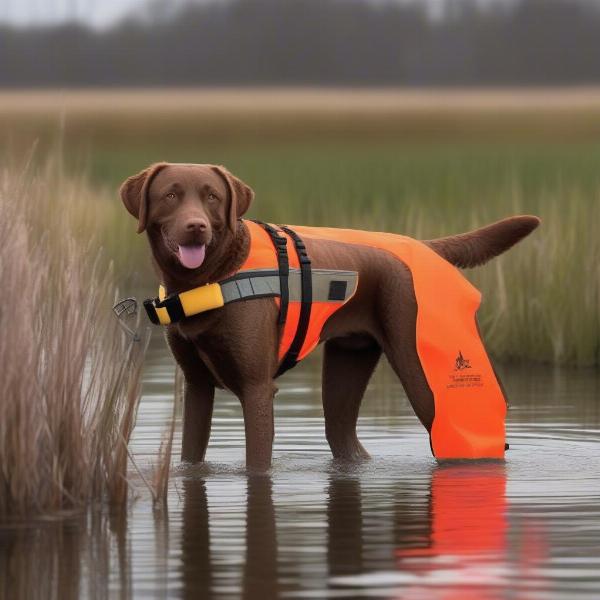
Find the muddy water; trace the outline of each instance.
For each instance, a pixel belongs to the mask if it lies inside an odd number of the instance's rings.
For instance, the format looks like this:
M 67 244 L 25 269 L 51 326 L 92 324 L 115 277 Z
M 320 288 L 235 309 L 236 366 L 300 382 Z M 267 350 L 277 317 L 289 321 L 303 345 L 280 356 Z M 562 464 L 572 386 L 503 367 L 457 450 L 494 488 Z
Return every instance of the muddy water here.
M 282 378 L 276 404 L 276 437 L 274 465 L 271 476 L 247 478 L 243 469 L 243 426 L 238 402 L 227 394 L 218 394 L 207 466 L 199 468 L 177 468 L 171 482 L 167 510 L 153 512 L 151 502 L 138 477 L 135 482 L 139 497 L 125 516 L 98 509 L 84 515 L 57 518 L 0 531 L 0 591 L 5 598 L 301 598 L 487 599 L 522 598 L 600 598 L 600 377 L 597 372 L 505 367 L 499 369 L 512 402 L 508 424 L 510 448 L 505 463 L 437 465 L 430 455 L 427 437 L 412 413 L 401 388 L 385 364 L 377 371 L 363 404 L 359 433 L 373 460 L 350 468 L 332 461 L 325 441 L 319 395 L 318 356 Z M 151 349 L 133 450 L 144 473 L 148 472 L 171 409 L 173 367 L 158 338 Z

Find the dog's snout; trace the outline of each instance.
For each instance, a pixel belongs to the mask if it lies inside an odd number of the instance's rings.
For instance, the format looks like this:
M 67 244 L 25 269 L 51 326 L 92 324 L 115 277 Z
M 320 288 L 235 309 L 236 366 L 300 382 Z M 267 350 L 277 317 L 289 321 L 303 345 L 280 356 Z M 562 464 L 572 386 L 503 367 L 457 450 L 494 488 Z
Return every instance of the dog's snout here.
M 185 230 L 188 232 L 201 233 L 205 232 L 208 228 L 208 224 L 206 220 L 201 218 L 194 218 L 196 219 L 191 219 L 186 222 L 185 226 Z

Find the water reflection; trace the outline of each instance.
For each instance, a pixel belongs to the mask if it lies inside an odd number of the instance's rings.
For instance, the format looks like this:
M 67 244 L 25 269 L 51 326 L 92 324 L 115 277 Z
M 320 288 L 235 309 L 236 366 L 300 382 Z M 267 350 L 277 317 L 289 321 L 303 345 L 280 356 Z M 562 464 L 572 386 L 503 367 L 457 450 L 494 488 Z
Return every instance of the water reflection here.
M 344 478 L 346 477 L 332 476 L 329 481 L 327 507 L 327 557 L 328 573 L 330 577 L 358 573 L 362 572 L 364 565 L 363 523 L 362 504 L 362 496 L 360 479 L 355 477 Z
M 481 463 L 472 465 L 456 464 L 441 465 L 434 470 L 431 483 L 430 504 L 431 525 L 427 545 L 423 548 L 399 550 L 398 557 L 424 557 L 444 555 L 457 557 L 475 555 L 483 558 L 496 557 L 504 552 L 506 544 L 507 514 L 506 487 L 506 472 L 504 463 Z
M 327 488 L 325 512 L 326 568 L 329 594 L 336 597 L 352 597 L 362 588 L 371 588 L 370 595 L 403 597 L 407 599 L 426 598 L 494 600 L 503 597 L 511 580 L 523 577 L 535 578 L 537 588 L 545 587 L 536 570 L 545 555 L 543 529 L 540 521 L 511 536 L 509 521 L 509 504 L 506 497 L 506 467 L 501 463 L 439 465 L 429 472 L 429 485 L 424 496 L 421 488 L 410 490 L 403 479 L 387 487 L 394 500 L 377 514 L 379 532 L 371 528 L 367 497 L 371 492 L 363 493 L 360 472 L 334 467 L 330 473 Z M 245 543 L 240 596 L 249 600 L 281 597 L 285 595 L 304 596 L 297 587 L 299 572 L 295 569 L 296 585 L 290 585 L 278 570 L 278 565 L 286 560 L 279 551 L 276 512 L 273 499 L 273 479 L 267 476 L 248 478 L 245 511 Z M 184 482 L 183 512 L 182 565 L 183 596 L 187 598 L 209 597 L 234 591 L 235 587 L 220 580 L 225 576 L 217 560 L 211 560 L 210 515 L 205 480 L 193 479 Z M 382 566 L 396 567 L 396 571 L 380 571 Z M 371 556 L 373 544 L 377 547 L 378 556 Z M 391 532 L 387 539 L 381 532 Z
M 531 507 L 513 512 L 506 494 L 507 468 L 498 463 L 435 465 L 425 474 L 426 486 L 400 478 L 374 489 L 364 471 L 331 466 L 323 497 L 314 496 L 313 516 L 322 514 L 324 527 L 316 545 L 303 536 L 306 515 L 298 514 L 294 524 L 285 510 L 278 514 L 274 478 L 267 476 L 244 477 L 246 495 L 231 499 L 226 511 L 209 501 L 210 477 L 184 477 L 180 491 L 181 504 L 176 507 L 176 517 L 160 510 L 152 514 L 154 554 L 137 566 L 125 513 L 112 514 L 94 510 L 89 515 L 48 522 L 35 529 L 19 527 L 2 530 L 0 550 L 1 598 L 107 598 L 154 597 L 274 599 L 285 597 L 357 597 L 363 595 L 406 599 L 493 600 L 504 598 L 511 588 L 519 597 L 544 597 L 533 593 L 551 589 L 542 566 L 549 558 L 545 519 Z M 325 570 L 322 575 L 314 564 L 301 557 L 320 552 L 322 546 Z M 224 553 L 219 536 L 228 531 L 229 551 Z
M 114 521 L 106 511 L 91 510 L 89 514 L 60 517 L 38 522 L 35 526 L 31 524 L 17 523 L 0 528 L 0 599 L 29 599 L 68 600 L 87 596 L 93 598 L 108 598 L 108 585 L 110 565 L 111 545 L 120 559 L 120 586 L 123 591 L 122 596 L 129 596 L 129 567 L 128 554 L 125 550 L 126 523 L 122 517 Z
M 336 591 L 335 597 L 361 595 L 401 598 L 405 600 L 498 600 L 508 597 L 536 597 L 550 587 L 540 567 L 549 556 L 543 518 L 521 523 L 518 517 L 511 526 L 510 507 L 506 494 L 507 473 L 504 463 L 481 462 L 474 464 L 456 463 L 436 466 L 432 469 L 426 512 L 418 509 L 419 501 L 406 502 L 406 490 L 399 491 L 393 511 L 396 571 L 382 569 L 370 570 L 364 560 L 364 529 L 361 525 L 362 514 L 360 481 L 332 480 L 328 507 L 329 523 L 329 558 L 330 588 Z
M 426 545 L 416 548 L 398 548 L 397 553 L 399 569 L 417 575 L 419 582 L 410 586 L 404 593 L 405 598 L 419 597 L 424 592 L 423 584 L 444 583 L 442 588 L 431 585 L 428 594 L 429 598 L 488 600 L 498 598 L 503 589 L 502 562 L 508 551 L 508 510 L 506 496 L 506 472 L 504 464 L 490 464 L 469 465 L 461 464 L 441 466 L 434 471 L 431 483 L 429 532 Z
M 591 373 L 565 374 L 561 380 L 554 371 L 533 371 L 504 379 L 517 402 L 508 417 L 511 446 L 506 463 L 437 464 L 429 456 L 427 439 L 406 403 L 397 406 L 402 393 L 399 384 L 376 376 L 361 418 L 359 434 L 374 458 L 351 468 L 332 461 L 326 446 L 318 401 L 318 389 L 302 371 L 290 374 L 277 405 L 275 463 L 270 477 L 246 477 L 243 468 L 243 424 L 237 400 L 223 395 L 217 399 L 208 468 L 175 469 L 166 510 L 154 512 L 148 495 L 140 488 L 140 498 L 124 512 L 96 508 L 85 515 L 63 516 L 27 524 L 0 526 L 0 600 L 50 598 L 238 598 L 267 600 L 271 598 L 345 598 L 460 599 L 533 598 L 572 599 L 600 597 L 600 415 L 597 390 L 600 377 Z M 151 381 L 138 419 L 136 456 L 152 456 L 169 409 L 170 379 L 164 361 L 150 371 Z
M 187 598 L 198 597 L 203 598 L 208 596 L 212 586 L 209 521 L 209 514 L 205 480 L 188 480 L 183 482 L 183 496 L 184 500 L 182 516 L 183 525 L 182 530 L 181 555 L 181 578 L 183 586 L 183 595 Z
M 246 559 L 243 580 L 243 597 L 247 599 L 262 598 L 279 598 L 279 586 L 277 566 L 278 562 L 278 552 L 275 513 L 272 494 L 272 482 L 270 477 L 253 477 L 248 480 L 246 523 Z

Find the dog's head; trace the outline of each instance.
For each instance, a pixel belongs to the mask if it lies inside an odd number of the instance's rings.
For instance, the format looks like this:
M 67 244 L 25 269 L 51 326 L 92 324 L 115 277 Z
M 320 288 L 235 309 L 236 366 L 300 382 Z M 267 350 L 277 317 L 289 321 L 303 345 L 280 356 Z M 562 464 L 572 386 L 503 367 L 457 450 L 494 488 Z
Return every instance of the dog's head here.
M 161 270 L 169 272 L 198 272 L 214 268 L 223 257 L 237 230 L 238 220 L 247 210 L 253 198 L 254 194 L 250 187 L 234 176 L 225 168 L 218 165 L 157 163 L 130 177 L 121 185 L 120 192 L 125 207 L 138 221 L 138 234 L 147 231 L 154 256 Z

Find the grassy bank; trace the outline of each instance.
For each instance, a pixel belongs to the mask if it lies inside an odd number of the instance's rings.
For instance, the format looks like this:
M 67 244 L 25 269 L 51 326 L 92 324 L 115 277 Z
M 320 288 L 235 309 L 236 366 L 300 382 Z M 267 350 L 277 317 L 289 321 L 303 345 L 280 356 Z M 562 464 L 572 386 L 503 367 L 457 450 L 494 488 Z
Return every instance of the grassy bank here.
M 116 295 L 115 278 L 110 262 L 95 233 L 105 217 L 104 202 L 84 180 L 66 177 L 59 162 L 49 160 L 42 169 L 5 167 L 0 177 L 0 276 L 3 286 L 3 300 L 0 309 L 0 466 L 0 517 L 78 508 L 93 500 L 109 500 L 122 504 L 127 498 L 127 444 L 133 428 L 140 392 L 140 376 L 145 347 L 144 341 L 133 343 L 123 335 L 110 311 Z
M 427 238 L 462 231 L 514 213 L 535 213 L 543 219 L 542 228 L 507 255 L 485 267 L 468 273 L 485 292 L 481 321 L 492 352 L 502 360 L 529 360 L 574 365 L 598 365 L 600 360 L 600 301 L 598 268 L 600 253 L 595 231 L 600 215 L 600 92 L 596 90 L 525 92 L 400 93 L 391 91 L 354 93 L 295 91 L 144 92 L 94 92 L 0 97 L 0 139 L 11 155 L 38 137 L 42 148 L 52 143 L 62 111 L 64 149 L 70 174 L 86 172 L 104 203 L 96 216 L 96 231 L 116 263 L 117 274 L 137 271 L 137 281 L 128 280 L 126 287 L 153 290 L 157 281 L 149 268 L 144 240 L 135 236 L 133 222 L 120 206 L 116 191 L 121 180 L 154 160 L 223 163 L 249 183 L 258 194 L 250 215 L 269 221 L 382 229 Z

